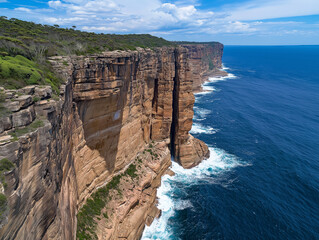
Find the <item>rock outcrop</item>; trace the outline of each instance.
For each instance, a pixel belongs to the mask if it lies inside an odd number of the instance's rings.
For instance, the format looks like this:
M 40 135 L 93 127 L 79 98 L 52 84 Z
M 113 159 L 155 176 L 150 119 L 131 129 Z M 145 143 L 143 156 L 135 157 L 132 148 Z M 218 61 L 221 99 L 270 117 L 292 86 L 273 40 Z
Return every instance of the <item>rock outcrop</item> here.
M 208 78 L 210 76 L 220 69 L 222 66 L 223 44 L 216 42 L 211 42 L 208 47 L 207 44 L 185 44 L 181 46 L 188 49 L 189 59 L 189 63 L 192 70 L 193 76 L 192 81 L 193 79 L 193 88 L 194 92 L 202 91 L 202 85 Z
M 110 191 L 111 197 L 94 218 L 94 233 L 86 233 L 93 238 L 106 239 L 139 239 L 146 223 L 150 224 L 159 213 L 155 206 L 156 202 L 156 189 L 159 185 L 161 177 L 169 167 L 171 156 L 187 169 L 194 166 L 210 155 L 206 144 L 188 134 L 192 125 L 194 98 L 193 91 L 197 89 L 197 84 L 201 85 L 201 78 L 208 72 L 211 61 L 216 68 L 221 66 L 222 45 L 207 45 L 203 44 L 158 48 L 154 50 L 142 49 L 135 51 L 114 51 L 92 56 L 55 57 L 50 60 L 57 73 L 66 78 L 66 84 L 62 86 L 59 97 L 53 97 L 51 89 L 32 86 L 20 90 L 19 97 L 15 92 L 6 91 L 6 100 L 4 106 L 10 109 L 7 115 L 0 118 L 0 158 L 7 158 L 16 165 L 14 169 L 4 174 L 7 187 L 3 190 L 7 197 L 8 211 L 2 221 L 0 233 L 1 239 L 75 239 L 77 232 L 85 233 L 85 227 L 77 222 L 77 213 L 83 209 L 96 191 L 105 186 L 122 173 L 132 164 L 136 164 L 138 178 L 123 177 L 118 183 L 121 194 Z M 13 134 L 22 133 L 18 136 Z

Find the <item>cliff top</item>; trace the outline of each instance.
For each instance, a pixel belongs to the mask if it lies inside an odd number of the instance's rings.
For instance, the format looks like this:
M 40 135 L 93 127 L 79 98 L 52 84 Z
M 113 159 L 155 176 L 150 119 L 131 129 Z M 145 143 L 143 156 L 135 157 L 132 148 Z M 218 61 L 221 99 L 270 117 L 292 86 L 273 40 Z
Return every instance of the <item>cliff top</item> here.
M 172 42 L 147 34 L 129 34 L 125 35 L 107 34 L 99 34 L 77 30 L 75 25 L 71 28 L 61 28 L 57 25 L 52 26 L 39 24 L 20 20 L 15 18 L 9 19 L 3 15 L 0 19 L 0 86 L 10 89 L 18 89 L 30 85 L 50 85 L 55 93 L 58 94 L 60 85 L 63 81 L 53 72 L 52 67 L 48 60 L 48 57 L 57 56 L 80 55 L 89 55 L 101 53 L 106 51 L 123 50 L 135 50 L 141 48 L 154 48 L 166 46 L 175 46 L 179 44 L 198 44 L 194 42 Z M 215 42 L 204 44 L 216 44 Z

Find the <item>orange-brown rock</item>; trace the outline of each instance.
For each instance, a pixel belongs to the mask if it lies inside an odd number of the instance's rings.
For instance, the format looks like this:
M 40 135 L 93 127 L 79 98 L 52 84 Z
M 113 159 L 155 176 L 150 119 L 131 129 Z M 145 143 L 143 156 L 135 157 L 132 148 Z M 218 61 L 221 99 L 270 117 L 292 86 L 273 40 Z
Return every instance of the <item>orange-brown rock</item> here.
M 0 225 L 0 239 L 75 239 L 77 226 L 76 214 L 93 192 L 110 181 L 113 177 L 123 171 L 153 140 L 159 156 L 157 160 L 144 156 L 139 180 L 123 186 L 123 198 L 113 202 L 109 209 L 120 209 L 111 213 L 112 218 L 109 222 L 98 221 L 97 234 L 100 239 L 139 239 L 146 223 L 150 224 L 159 213 L 155 206 L 156 202 L 156 189 L 159 185 L 161 177 L 169 167 L 171 155 L 182 165 L 188 168 L 196 165 L 209 154 L 207 146 L 189 134 L 192 124 L 194 97 L 193 92 L 195 81 L 207 67 L 205 48 L 213 57 L 217 48 L 213 48 L 209 45 L 165 47 L 153 50 L 140 48 L 136 51 L 117 51 L 88 56 L 57 57 L 50 59 L 55 70 L 68 81 L 62 85 L 60 99 L 53 100 L 49 91 L 32 87 L 21 91 L 26 94 L 35 95 L 47 100 L 19 105 L 15 116 L 9 116 L 0 120 L 3 125 L 0 129 L 4 140 L 0 142 L 0 157 L 7 158 L 15 164 L 15 168 L 6 174 L 5 178 L 8 186 L 5 191 L 8 200 L 9 208 L 7 216 Z M 36 130 L 19 137 L 18 141 L 12 141 L 5 136 L 16 128 L 27 127 L 35 119 L 34 112 L 37 117 L 44 117 L 43 125 Z M 12 98 L 14 92 L 6 91 L 7 98 Z M 216 54 L 221 58 L 222 44 Z M 200 60 L 206 67 L 200 69 Z M 220 59 L 214 63 L 218 66 Z M 24 111 L 31 112 L 27 116 Z
M 194 92 L 202 91 L 202 84 L 216 71 L 222 67 L 223 45 L 217 42 L 213 42 L 209 44 L 183 44 L 182 46 L 188 49 L 189 55 L 189 63 L 192 70 L 193 76 L 192 78 L 193 82 L 193 88 Z

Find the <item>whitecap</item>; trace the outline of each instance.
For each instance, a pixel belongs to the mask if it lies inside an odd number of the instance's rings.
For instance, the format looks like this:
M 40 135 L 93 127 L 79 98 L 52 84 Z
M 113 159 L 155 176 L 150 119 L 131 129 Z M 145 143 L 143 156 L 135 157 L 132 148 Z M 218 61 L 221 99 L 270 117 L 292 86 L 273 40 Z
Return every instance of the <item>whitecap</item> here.
M 236 167 L 241 166 L 246 166 L 247 164 L 242 163 L 237 157 L 220 149 L 210 147 L 210 157 L 194 168 L 189 169 L 185 169 L 175 162 L 173 160 L 171 170 L 175 172 L 174 176 L 166 175 L 162 177 L 161 185 L 157 191 L 158 203 L 158 208 L 163 211 L 160 218 L 154 220 L 151 225 L 146 227 L 143 233 L 142 240 L 154 240 L 152 239 L 163 240 L 176 239 L 172 228 L 168 223 L 170 218 L 173 217 L 176 211 L 193 207 L 190 201 L 178 198 L 174 192 L 176 183 L 181 183 L 185 185 L 193 185 L 200 184 L 204 182 L 215 183 L 216 185 L 219 181 L 213 181 L 219 178 L 221 174 L 231 170 Z
M 230 70 L 230 68 L 225 66 L 223 63 L 222 66 L 221 70 L 223 71 Z
M 212 83 L 215 83 L 220 81 L 224 81 L 228 79 L 234 79 L 238 77 L 234 75 L 235 74 L 229 73 L 225 76 L 219 76 L 213 77 L 209 77 L 208 81 Z
M 200 118 L 204 118 L 209 114 L 211 113 L 211 110 L 206 109 L 202 108 L 195 107 L 193 108 L 194 110 L 194 114 L 199 116 Z
M 207 126 L 207 127 L 197 123 L 193 123 L 192 128 L 190 131 L 190 133 L 195 134 L 213 134 L 217 132 L 217 130 L 211 127 Z
M 200 92 L 194 93 L 194 94 L 196 98 L 196 100 L 198 100 L 198 96 L 209 94 L 212 92 L 210 91 L 202 91 L 204 92 Z
M 202 85 L 202 89 L 205 91 L 211 91 L 209 92 L 216 91 L 216 88 L 212 86 L 207 85 L 207 83 L 206 83 Z

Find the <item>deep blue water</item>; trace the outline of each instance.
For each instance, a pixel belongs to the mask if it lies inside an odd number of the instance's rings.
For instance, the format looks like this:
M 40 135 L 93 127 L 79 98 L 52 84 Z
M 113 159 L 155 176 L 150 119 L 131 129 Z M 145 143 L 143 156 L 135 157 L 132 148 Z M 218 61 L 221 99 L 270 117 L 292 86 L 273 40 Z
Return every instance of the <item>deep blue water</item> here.
M 195 168 L 186 171 L 174 162 L 173 169 L 177 174 L 172 177 L 164 177 L 158 194 L 162 217 L 145 230 L 143 239 L 181 239 L 185 240 L 218 239 L 319 239 L 319 46 L 291 46 L 279 47 L 225 46 L 223 61 L 231 75 L 224 79 L 213 78 L 204 87 L 212 91 L 196 95 L 194 123 L 192 133 L 210 146 L 211 157 Z

